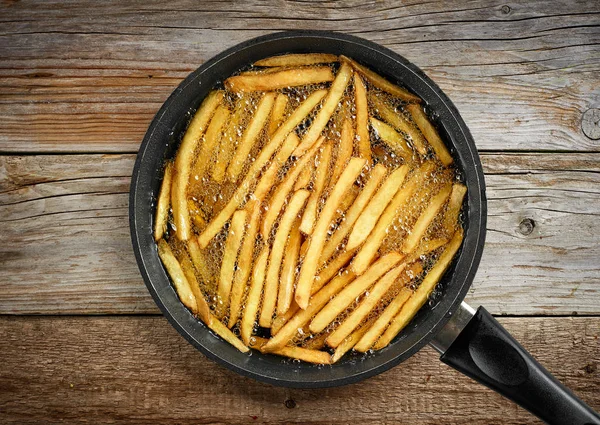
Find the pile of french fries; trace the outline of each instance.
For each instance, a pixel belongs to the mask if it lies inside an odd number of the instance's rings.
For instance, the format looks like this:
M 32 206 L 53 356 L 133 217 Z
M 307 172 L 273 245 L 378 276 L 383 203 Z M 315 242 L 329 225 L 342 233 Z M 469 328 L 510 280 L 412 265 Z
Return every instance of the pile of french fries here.
M 224 80 L 225 89 L 211 91 L 192 118 L 174 160 L 167 163 L 156 209 L 154 234 L 159 255 L 182 303 L 215 333 L 243 352 L 253 349 L 318 364 L 333 364 L 351 349 L 361 353 L 386 347 L 427 301 L 461 245 L 463 234 L 459 217 L 467 187 L 457 181 L 452 157 L 422 108 L 419 98 L 351 59 L 328 54 L 291 54 L 259 60 L 251 69 Z M 212 186 L 214 197 L 202 195 Z

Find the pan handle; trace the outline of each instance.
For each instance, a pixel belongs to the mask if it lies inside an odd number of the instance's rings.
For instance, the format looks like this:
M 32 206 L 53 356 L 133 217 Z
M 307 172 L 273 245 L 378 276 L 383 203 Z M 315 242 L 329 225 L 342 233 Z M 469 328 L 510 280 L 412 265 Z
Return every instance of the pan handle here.
M 600 425 L 600 416 L 556 379 L 542 366 L 481 306 L 476 312 L 464 302 L 460 309 L 431 344 L 441 353 L 441 361 L 512 400 L 549 424 Z

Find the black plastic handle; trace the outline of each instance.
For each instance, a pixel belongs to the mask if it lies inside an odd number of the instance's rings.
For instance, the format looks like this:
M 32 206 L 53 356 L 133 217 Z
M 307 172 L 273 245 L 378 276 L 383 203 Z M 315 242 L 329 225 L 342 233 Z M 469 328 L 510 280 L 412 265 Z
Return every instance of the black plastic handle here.
M 549 424 L 564 425 L 600 425 L 600 416 L 557 380 L 528 353 L 483 307 L 479 307 L 476 313 L 464 329 L 441 357 L 441 361 L 512 400 Z

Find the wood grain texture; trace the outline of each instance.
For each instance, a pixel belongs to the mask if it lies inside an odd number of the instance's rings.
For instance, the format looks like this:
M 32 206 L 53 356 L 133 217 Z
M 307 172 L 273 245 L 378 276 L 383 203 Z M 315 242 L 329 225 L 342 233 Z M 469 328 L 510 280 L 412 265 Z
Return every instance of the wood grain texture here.
M 0 156 L 0 270 L 0 314 L 51 314 L 154 313 L 158 312 L 141 279 L 132 251 L 128 229 L 127 192 L 135 155 L 44 155 L 40 156 Z M 488 234 L 483 259 L 468 299 L 472 304 L 483 304 L 494 314 L 544 315 L 549 314 L 600 314 L 600 237 L 597 231 L 598 216 L 600 209 L 600 153 L 542 154 L 484 153 L 482 157 L 488 188 Z M 533 231 L 526 236 L 520 229 L 521 221 L 533 220 Z
M 379 376 L 345 387 L 314 390 L 301 390 L 278 388 L 241 377 L 211 362 L 190 345 L 161 317 L 5 317 L 0 317 L 0 349 L 3 366 L 0 370 L 0 411 L 3 423 L 33 424 L 42 423 L 128 423 L 269 424 L 288 423 L 321 424 L 366 423 L 431 424 L 537 424 L 541 423 L 523 409 L 441 363 L 433 349 L 427 347 L 404 363 Z M 500 321 L 551 372 L 594 408 L 600 408 L 600 343 L 600 318 L 505 318 Z
M 598 59 L 600 6 L 594 1 L 547 2 L 543 1 L 501 3 L 490 1 L 447 2 L 441 0 L 423 3 L 352 1 L 342 4 L 313 1 L 280 1 L 272 2 L 118 2 L 104 2 L 91 7 L 87 1 L 71 2 L 68 7 L 54 2 L 4 2 L 0 7 L 0 152 L 135 152 L 154 113 L 179 82 L 191 71 L 222 50 L 247 39 L 279 30 L 317 28 L 354 34 L 389 47 L 425 70 L 455 102 L 470 128 L 480 150 L 544 150 L 599 151 L 600 145 L 584 136 L 579 125 L 585 110 L 600 105 L 600 63 Z

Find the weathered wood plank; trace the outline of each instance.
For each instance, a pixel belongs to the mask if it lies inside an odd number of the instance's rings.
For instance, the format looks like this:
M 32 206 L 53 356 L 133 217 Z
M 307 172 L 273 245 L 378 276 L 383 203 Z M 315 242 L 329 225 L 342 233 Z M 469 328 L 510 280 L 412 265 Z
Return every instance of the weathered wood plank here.
M 120 313 L 158 313 L 142 282 L 132 252 L 128 229 L 127 193 L 134 155 L 44 155 L 40 156 L 0 156 L 0 270 L 0 313 L 17 314 Z M 495 314 L 600 314 L 600 238 L 597 227 L 600 204 L 600 154 L 508 154 L 486 153 L 482 157 L 487 180 L 489 204 L 488 237 L 481 266 L 468 299 L 473 304 L 483 304 Z M 533 220 L 533 231 L 527 235 L 522 220 Z
M 527 412 L 495 393 L 454 371 L 440 362 L 434 350 L 426 348 L 402 364 L 381 375 L 353 385 L 338 388 L 315 390 L 299 390 L 278 388 L 241 377 L 209 361 L 184 340 L 162 317 L 5 317 L 0 317 L 0 351 L 3 357 L 0 372 L 0 409 L 3 423 L 29 424 L 64 421 L 71 423 L 191 423 L 214 424 L 282 423 L 327 424 L 359 423 L 440 424 L 536 424 L 541 423 Z M 600 409 L 600 349 L 599 338 L 600 318 L 505 318 L 500 321 L 557 377 L 594 408 Z
M 402 2 L 350 2 L 342 7 L 325 2 L 232 2 L 132 3 L 112 2 L 90 7 L 85 1 L 69 4 L 13 2 L 2 7 L 0 38 L 0 152 L 135 152 L 151 119 L 178 82 L 197 66 L 224 49 L 252 37 L 279 30 L 319 28 L 356 34 L 393 49 L 424 69 L 452 97 L 472 131 L 480 149 L 599 151 L 599 142 L 588 139 L 581 131 L 580 122 L 583 112 L 600 104 L 600 63 L 598 59 L 600 7 L 593 1 L 559 2 L 513 2 L 508 6 L 489 1 L 447 3 L 443 1 L 409 4 Z

